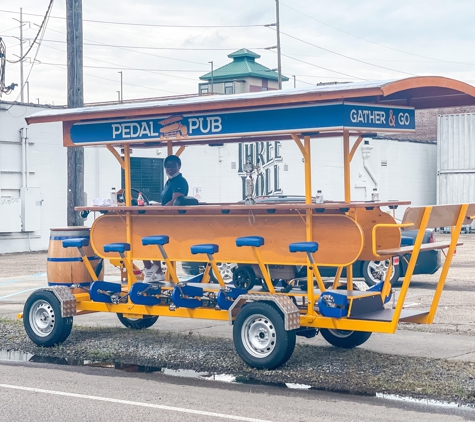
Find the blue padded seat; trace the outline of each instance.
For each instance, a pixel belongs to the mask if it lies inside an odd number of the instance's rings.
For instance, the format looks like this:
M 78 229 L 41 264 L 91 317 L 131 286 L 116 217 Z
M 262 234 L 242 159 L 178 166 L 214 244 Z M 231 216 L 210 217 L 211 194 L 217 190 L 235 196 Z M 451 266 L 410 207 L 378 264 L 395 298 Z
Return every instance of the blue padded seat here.
M 264 245 L 264 238 L 260 236 L 244 236 L 246 237 L 241 237 L 236 239 L 236 246 L 240 247 L 243 246 L 259 247 L 263 245 Z
M 313 253 L 317 251 L 318 251 L 318 243 L 314 242 L 295 242 L 297 243 L 292 243 L 289 245 L 289 249 L 291 253 L 298 252 L 309 252 Z
M 104 247 L 104 252 L 117 252 L 122 253 L 126 251 L 130 251 L 130 245 L 131 244 L 123 242 L 125 243 L 117 243 L 105 244 Z
M 200 254 L 198 253 L 212 254 L 217 253 L 219 250 L 219 246 L 216 244 L 199 244 L 197 245 L 192 245 L 190 248 L 192 254 Z
M 73 238 L 71 239 L 66 239 L 62 241 L 62 244 L 64 248 L 73 247 L 78 247 L 89 246 L 89 238 Z
M 401 246 L 410 246 L 414 245 L 414 238 L 407 236 L 402 236 L 401 239 Z
M 154 236 L 149 236 L 142 238 L 142 243 L 144 246 L 149 245 L 164 245 L 169 243 L 169 236 L 163 235 L 158 235 Z

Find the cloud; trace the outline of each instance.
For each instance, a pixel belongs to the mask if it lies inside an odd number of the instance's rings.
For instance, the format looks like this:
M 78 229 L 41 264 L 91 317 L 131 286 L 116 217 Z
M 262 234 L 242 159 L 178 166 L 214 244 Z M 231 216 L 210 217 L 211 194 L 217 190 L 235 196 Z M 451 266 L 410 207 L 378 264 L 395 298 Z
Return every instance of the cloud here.
M 136 0 L 132 2 L 103 0 L 94 2 L 83 2 L 84 70 L 85 100 L 90 102 L 115 100 L 120 86 L 119 72 L 122 68 L 125 99 L 197 93 L 200 76 L 209 71 L 209 60 L 217 67 L 229 62 L 227 55 L 243 47 L 252 49 L 262 56 L 259 62 L 271 68 L 276 68 L 277 58 L 275 50 L 264 49 L 276 45 L 276 29 L 256 26 L 275 22 L 275 0 L 219 0 L 177 0 L 166 2 L 151 0 Z M 473 1 L 411 0 L 318 0 L 280 0 L 280 12 L 283 74 L 297 77 L 297 86 L 309 86 L 322 81 L 401 78 L 410 75 L 440 75 L 475 83 L 475 62 L 471 44 L 475 36 Z M 58 104 L 66 104 L 66 41 L 65 2 L 55 2 L 44 41 L 30 76 L 30 100 Z M 0 33 L 7 45 L 7 57 L 12 59 L 19 54 L 18 30 L 8 30 L 17 26 L 18 8 L 6 0 L 0 0 L 0 9 L 16 13 L 0 12 L 0 28 L 6 29 Z M 32 23 L 25 28 L 24 37 L 32 40 L 50 0 L 22 0 L 25 21 Z M 19 82 L 20 65 L 8 64 L 6 82 Z M 143 25 L 116 25 L 90 20 L 138 23 Z M 25 76 L 29 71 L 32 63 L 25 61 Z M 292 88 L 292 77 L 283 89 Z M 228 25 L 249 25 L 245 27 L 218 27 Z M 146 25 L 171 25 L 175 27 L 155 27 Z M 146 49 L 137 47 L 152 47 L 161 49 Z M 188 27 L 210 25 L 215 27 Z M 112 45 L 129 47 L 117 48 Z

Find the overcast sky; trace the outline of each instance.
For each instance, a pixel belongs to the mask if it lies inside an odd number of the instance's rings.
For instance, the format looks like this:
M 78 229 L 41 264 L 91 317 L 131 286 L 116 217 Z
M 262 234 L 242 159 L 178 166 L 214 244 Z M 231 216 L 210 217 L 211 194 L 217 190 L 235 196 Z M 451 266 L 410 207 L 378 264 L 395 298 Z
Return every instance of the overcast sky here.
M 197 93 L 199 77 L 211 70 L 210 60 L 215 69 L 232 61 L 226 55 L 245 47 L 261 55 L 259 62 L 270 68 L 277 68 L 276 50 L 265 49 L 276 45 L 276 29 L 263 26 L 276 22 L 275 0 L 83 0 L 84 82 L 85 103 L 117 100 L 122 70 L 124 99 L 133 99 Z M 283 89 L 292 89 L 295 75 L 297 87 L 311 86 L 319 82 L 350 81 L 403 78 L 416 75 L 440 75 L 475 84 L 475 24 L 475 1 L 469 0 L 281 0 L 280 5 L 282 72 L 291 79 L 284 83 Z M 66 103 L 66 0 L 55 0 L 44 37 L 39 48 L 35 44 L 24 62 L 24 76 L 29 79 L 29 102 L 60 105 Z M 6 44 L 8 61 L 16 61 L 20 53 L 19 40 L 19 10 L 23 8 L 25 53 L 36 34 L 51 0 L 0 0 L 0 36 Z M 20 83 L 20 65 L 8 63 L 6 69 L 5 83 Z M 19 99 L 19 88 L 3 99 L 8 101 Z

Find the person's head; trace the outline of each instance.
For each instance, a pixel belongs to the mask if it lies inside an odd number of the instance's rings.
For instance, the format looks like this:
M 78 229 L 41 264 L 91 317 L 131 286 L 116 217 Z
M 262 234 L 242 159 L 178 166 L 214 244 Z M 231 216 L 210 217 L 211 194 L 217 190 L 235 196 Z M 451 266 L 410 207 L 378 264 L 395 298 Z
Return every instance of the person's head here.
M 179 171 L 181 167 L 181 161 L 179 157 L 175 155 L 170 155 L 165 158 L 164 164 L 166 172 L 168 176 L 172 176 L 178 172 L 180 172 Z

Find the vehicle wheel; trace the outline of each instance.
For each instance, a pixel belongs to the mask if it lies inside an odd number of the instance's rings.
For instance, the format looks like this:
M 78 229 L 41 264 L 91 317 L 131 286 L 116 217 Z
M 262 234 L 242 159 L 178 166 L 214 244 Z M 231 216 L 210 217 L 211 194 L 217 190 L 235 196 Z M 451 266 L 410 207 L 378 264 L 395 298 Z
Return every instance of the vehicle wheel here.
M 371 332 L 355 331 L 340 330 L 330 329 L 320 329 L 320 334 L 324 337 L 326 341 L 336 347 L 347 348 L 353 348 L 362 344 L 366 342 L 370 337 L 372 333 Z
M 384 261 L 364 261 L 362 269 L 364 279 L 370 288 L 371 287 L 381 282 L 385 279 L 389 264 L 389 259 Z M 396 265 L 398 266 L 393 266 L 393 270 L 390 281 L 391 285 L 395 284 L 398 280 L 401 272 L 400 265 Z
M 125 315 L 117 312 L 117 316 L 121 323 L 127 328 L 138 330 L 149 328 L 154 325 L 157 320 L 158 320 L 158 316 L 145 316 L 142 318 L 130 318 L 123 316 Z
M 61 317 L 61 306 L 59 301 L 51 291 L 43 291 L 39 290 L 30 295 L 25 304 L 24 308 L 23 319 L 25 330 L 28 336 L 36 345 L 40 346 L 49 347 L 64 342 L 68 337 L 72 329 L 73 321 L 73 317 Z
M 245 305 L 235 320 L 233 330 L 233 339 L 236 350 L 239 355 L 248 365 L 257 369 L 274 369 L 284 364 L 290 357 L 294 351 L 296 339 L 296 330 L 286 331 L 284 327 L 284 318 L 282 314 L 270 304 L 263 302 L 253 302 Z
M 237 264 L 235 263 L 217 263 L 217 266 L 220 272 L 222 278 L 225 284 L 230 284 L 233 280 L 233 274 L 236 268 L 237 268 Z M 218 281 L 214 274 L 212 268 L 210 271 L 210 278 L 213 283 L 218 283 Z
M 236 288 L 240 288 L 242 289 L 249 290 L 253 288 L 255 284 L 256 278 L 254 271 L 249 267 L 244 266 L 242 267 L 238 267 L 234 270 L 233 277 L 233 282 Z

